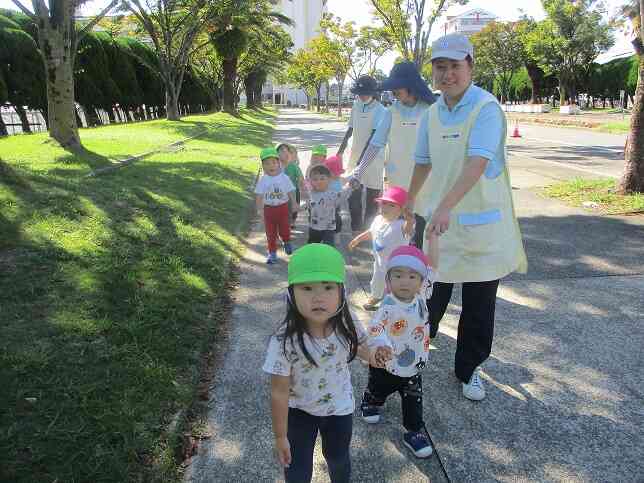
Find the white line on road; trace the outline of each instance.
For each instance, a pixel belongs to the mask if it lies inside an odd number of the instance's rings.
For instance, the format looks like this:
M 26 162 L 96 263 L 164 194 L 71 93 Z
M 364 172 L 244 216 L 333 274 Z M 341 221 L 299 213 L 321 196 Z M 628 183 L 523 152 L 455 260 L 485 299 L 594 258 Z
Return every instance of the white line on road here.
M 555 140 L 544 139 L 540 138 L 524 137 L 524 139 L 533 141 L 553 143 L 554 144 L 562 144 L 568 146 L 594 149 L 607 151 L 617 153 L 622 153 L 623 151 L 622 149 L 608 148 L 609 147 L 583 145 L 572 143 L 568 143 L 563 141 Z

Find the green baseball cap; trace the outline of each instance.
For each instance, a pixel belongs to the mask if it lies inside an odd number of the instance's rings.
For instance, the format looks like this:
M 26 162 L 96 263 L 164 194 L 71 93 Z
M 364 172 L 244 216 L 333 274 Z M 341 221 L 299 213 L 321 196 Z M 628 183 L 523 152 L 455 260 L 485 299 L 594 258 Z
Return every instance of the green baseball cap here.
M 327 147 L 324 145 L 319 144 L 312 147 L 312 155 L 319 155 L 326 156 L 327 154 Z
M 279 158 L 279 155 L 277 151 L 274 147 L 269 147 L 262 149 L 260 152 L 260 159 L 263 161 L 268 158 L 274 157 L 275 158 Z
M 345 262 L 341 253 L 336 249 L 329 245 L 317 243 L 314 243 L 305 245 L 294 252 L 290 259 L 288 266 L 288 281 L 289 285 L 302 283 L 323 282 L 329 282 L 344 283 L 345 279 Z

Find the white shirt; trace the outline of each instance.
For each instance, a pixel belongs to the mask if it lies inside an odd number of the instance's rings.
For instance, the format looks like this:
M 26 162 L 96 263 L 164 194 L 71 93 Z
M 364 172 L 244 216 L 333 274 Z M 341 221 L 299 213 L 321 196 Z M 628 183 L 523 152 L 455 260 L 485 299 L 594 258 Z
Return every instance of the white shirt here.
M 284 336 L 276 335 L 271 337 L 263 370 L 267 373 L 282 376 L 290 376 L 290 386 L 289 407 L 300 409 L 314 416 L 345 415 L 354 413 L 355 405 L 348 363 L 349 354 L 348 343 L 344 343 L 337 334 L 333 333 L 328 338 L 313 338 L 304 333 L 304 343 L 309 353 L 316 362 L 317 366 L 308 361 L 299 346 L 296 335 L 292 340 L 286 340 L 286 351 L 288 357 L 284 354 L 282 342 Z M 360 323 L 356 323 L 359 344 L 366 340 L 366 334 Z
M 370 348 L 382 346 L 389 346 L 393 352 L 393 358 L 386 363 L 385 369 L 392 374 L 402 377 L 413 377 L 424 365 L 428 359 L 430 340 L 429 333 L 428 312 L 424 298 L 418 294 L 411 303 L 402 302 L 392 294 L 387 294 L 382 302 L 379 309 L 369 323 L 368 331 Z
M 295 187 L 288 176 L 282 172 L 275 176 L 270 176 L 265 174 L 261 176 L 255 188 L 255 194 L 259 195 L 263 195 L 265 206 L 279 206 L 288 202 L 288 193 L 296 190 Z
M 307 201 L 307 207 L 309 211 L 309 225 L 311 229 L 322 231 L 323 230 L 330 230 L 332 231 L 336 229 L 336 210 L 341 207 L 341 203 L 350 195 L 350 189 L 338 191 L 330 188 L 325 192 L 310 191 L 310 195 Z
M 378 215 L 374 219 L 369 229 L 372 239 L 372 249 L 377 263 L 384 267 L 389 256 L 394 249 L 402 245 L 409 245 L 409 239 L 403 234 L 404 219 L 398 219 L 391 222 L 386 221 L 382 215 Z

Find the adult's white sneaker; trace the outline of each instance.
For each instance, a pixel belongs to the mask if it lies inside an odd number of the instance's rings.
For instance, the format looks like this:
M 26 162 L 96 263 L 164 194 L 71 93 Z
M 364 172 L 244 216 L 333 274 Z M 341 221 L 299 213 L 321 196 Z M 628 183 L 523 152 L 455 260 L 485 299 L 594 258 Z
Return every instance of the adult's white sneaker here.
M 462 389 L 464 397 L 471 400 L 475 401 L 479 401 L 485 398 L 486 394 L 482 381 L 478 373 L 478 370 L 475 370 L 470 379 L 468 383 L 462 383 Z

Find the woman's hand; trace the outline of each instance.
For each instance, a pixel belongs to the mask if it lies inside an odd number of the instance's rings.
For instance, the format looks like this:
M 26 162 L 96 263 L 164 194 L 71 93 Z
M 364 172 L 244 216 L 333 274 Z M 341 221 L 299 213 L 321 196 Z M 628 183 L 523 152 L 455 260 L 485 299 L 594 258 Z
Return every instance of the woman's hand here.
M 282 467 L 288 467 L 291 463 L 291 455 L 290 444 L 287 437 L 281 437 L 275 439 L 275 449 L 278 461 Z
M 435 212 L 434 212 L 426 230 L 426 237 L 429 238 L 433 232 L 434 233 L 439 236 L 443 234 L 448 230 L 451 212 L 451 210 L 440 207 L 439 206 Z
M 361 241 L 357 238 L 355 238 L 349 242 L 348 247 L 348 248 L 350 251 L 354 249 L 360 242 Z

